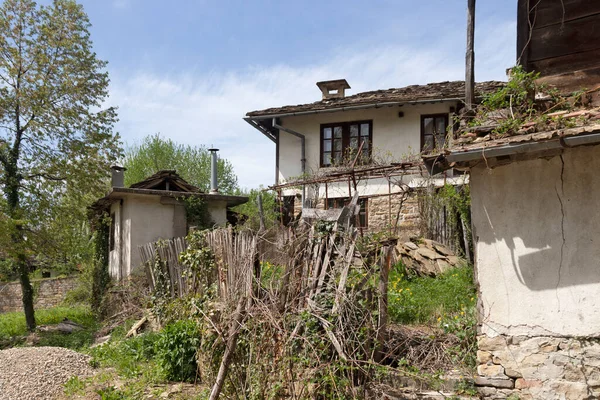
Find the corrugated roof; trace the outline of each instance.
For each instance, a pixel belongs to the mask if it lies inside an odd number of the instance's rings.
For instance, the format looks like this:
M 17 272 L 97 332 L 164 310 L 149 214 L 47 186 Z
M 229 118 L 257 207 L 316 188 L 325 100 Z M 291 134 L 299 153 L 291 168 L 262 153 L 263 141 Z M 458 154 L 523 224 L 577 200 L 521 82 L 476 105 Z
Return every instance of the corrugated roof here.
M 447 82 L 432 83 L 424 85 L 413 85 L 405 87 L 363 92 L 341 98 L 323 100 L 308 104 L 292 105 L 248 112 L 247 117 L 253 118 L 268 117 L 281 114 L 328 110 L 346 107 L 385 103 L 394 103 L 448 100 L 453 99 L 460 99 L 464 97 L 465 88 L 464 81 L 445 81 Z M 505 86 L 507 82 L 493 81 L 477 82 L 475 92 L 477 97 L 481 97 L 487 94 L 492 93 Z

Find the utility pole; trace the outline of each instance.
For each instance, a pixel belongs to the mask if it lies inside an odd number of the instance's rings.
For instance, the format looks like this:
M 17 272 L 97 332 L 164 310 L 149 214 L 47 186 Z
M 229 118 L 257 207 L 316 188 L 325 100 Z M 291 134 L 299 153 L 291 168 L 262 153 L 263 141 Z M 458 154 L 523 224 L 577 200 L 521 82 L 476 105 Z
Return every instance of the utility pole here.
M 474 96 L 475 76 L 474 69 L 475 57 L 474 48 L 475 18 L 475 4 L 476 0 L 468 0 L 467 17 L 467 38 L 466 61 L 465 92 L 465 102 L 467 111 L 473 110 Z

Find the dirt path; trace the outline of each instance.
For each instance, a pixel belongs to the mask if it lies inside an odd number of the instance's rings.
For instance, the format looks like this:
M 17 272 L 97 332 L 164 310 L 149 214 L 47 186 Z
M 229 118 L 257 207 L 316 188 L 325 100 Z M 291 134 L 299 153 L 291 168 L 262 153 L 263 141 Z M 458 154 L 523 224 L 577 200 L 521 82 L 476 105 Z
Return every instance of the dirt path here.
M 0 400 L 47 400 L 54 399 L 63 392 L 65 383 L 73 376 L 86 377 L 93 375 L 95 370 L 89 365 L 90 357 L 65 348 L 53 347 L 27 347 L 23 348 L 13 348 L 0 351 Z

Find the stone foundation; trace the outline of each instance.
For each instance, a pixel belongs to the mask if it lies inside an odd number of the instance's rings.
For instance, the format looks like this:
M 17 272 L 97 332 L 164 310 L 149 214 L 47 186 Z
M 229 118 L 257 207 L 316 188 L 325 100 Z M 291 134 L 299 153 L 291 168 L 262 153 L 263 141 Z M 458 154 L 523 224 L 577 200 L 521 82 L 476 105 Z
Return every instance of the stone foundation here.
M 57 306 L 65 299 L 67 292 L 74 289 L 78 284 L 78 280 L 75 276 L 68 278 L 54 278 L 38 280 L 33 280 L 32 285 L 34 289 L 34 308 L 49 308 Z M 8 283 L 0 284 L 0 313 L 19 311 L 23 310 L 21 286 L 19 282 Z
M 509 397 L 522 400 L 533 399 L 547 400 L 558 399 L 572 400 L 600 398 L 600 339 L 589 340 L 572 338 L 513 336 L 504 336 L 488 337 L 483 335 L 478 338 L 478 348 L 477 357 L 478 367 L 475 381 L 481 396 L 485 399 L 505 399 Z

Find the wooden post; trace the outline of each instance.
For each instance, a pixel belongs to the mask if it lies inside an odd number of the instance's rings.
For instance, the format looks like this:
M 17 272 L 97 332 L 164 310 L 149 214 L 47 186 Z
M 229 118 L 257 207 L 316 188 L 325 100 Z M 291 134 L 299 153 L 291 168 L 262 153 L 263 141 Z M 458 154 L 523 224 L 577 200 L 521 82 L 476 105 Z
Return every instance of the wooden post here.
M 240 328 L 244 318 L 244 311 L 243 307 L 246 300 L 242 297 L 241 297 L 234 313 L 229 331 L 226 347 L 215 382 L 210 395 L 209 400 L 216 400 L 219 396 L 228 371 L 229 366 L 237 344 L 237 338 L 239 334 Z
M 262 193 L 259 193 L 257 199 L 258 203 L 258 207 L 260 220 L 260 230 L 261 232 L 265 230 L 264 215 L 263 211 L 262 198 Z
M 474 45 L 475 19 L 475 0 L 468 0 L 467 19 L 467 39 L 466 62 L 465 89 L 465 102 L 467 111 L 472 110 L 475 98 L 474 91 L 475 81 L 474 66 L 475 62 Z
M 381 253 L 380 278 L 378 288 L 378 325 L 376 337 L 377 339 L 377 345 L 374 357 L 374 362 L 381 362 L 383 358 L 383 345 L 387 338 L 388 302 L 388 286 L 389 274 L 391 267 L 391 256 L 394 250 L 397 241 L 389 241 L 391 242 L 383 246 Z

